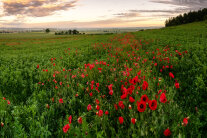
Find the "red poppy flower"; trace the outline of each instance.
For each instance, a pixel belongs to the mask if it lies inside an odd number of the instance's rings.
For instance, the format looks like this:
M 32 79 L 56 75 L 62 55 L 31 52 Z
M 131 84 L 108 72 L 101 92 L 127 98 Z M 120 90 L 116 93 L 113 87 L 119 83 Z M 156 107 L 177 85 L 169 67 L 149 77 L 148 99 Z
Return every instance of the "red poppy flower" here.
M 96 105 L 96 110 L 100 110 L 100 106 L 98 105 Z
M 123 101 L 119 101 L 119 104 L 118 105 L 122 108 L 120 109 L 124 109 L 125 105 L 124 107 Z
M 162 91 L 161 88 L 158 92 L 159 95 Z
M 143 90 L 146 90 L 148 87 L 148 83 L 145 81 L 144 80 L 142 87 Z
M 63 103 L 63 99 L 61 99 L 63 98 L 59 99 L 59 103 Z
M 121 97 L 121 99 L 125 99 L 127 96 L 127 94 L 123 94 Z
M 37 69 L 39 69 L 39 63 L 37 66 Z
M 170 136 L 171 134 L 171 133 L 170 129 L 167 128 L 164 132 L 165 137 L 166 136 Z
M 89 104 L 87 107 L 87 109 L 89 112 L 92 108 L 93 107 Z
M 174 78 L 174 76 L 170 71 L 169 76 L 172 78 Z
M 138 102 L 137 107 L 137 108 L 139 112 L 144 112 L 146 108 L 146 103 L 142 101 L 140 102 Z
M 179 83 L 177 82 L 175 82 L 175 86 L 178 90 L 179 86 Z
M 85 76 L 82 72 L 81 77 L 84 78 L 85 78 Z
M 99 87 L 99 83 L 96 83 L 96 86 Z
M 111 83 L 108 87 L 109 90 L 112 90 L 113 83 L 112 85 Z
M 103 110 L 99 110 L 98 115 L 99 117 L 103 116 Z
M 79 117 L 78 119 L 78 123 L 81 124 L 82 124 L 82 117 Z
M 93 95 L 92 91 L 91 93 L 89 93 L 90 96 L 94 96 Z
M 108 115 L 110 113 L 107 111 L 105 111 L 105 115 Z
M 111 95 L 113 95 L 113 90 L 110 90 L 109 93 Z
M 3 96 L 3 100 L 6 100 L 5 96 L 4 98 Z
M 63 128 L 63 132 L 66 133 L 68 132 L 66 131 L 68 131 L 70 127 L 69 124 L 66 124 Z
M 148 102 L 149 104 L 150 109 L 152 110 L 156 110 L 157 106 L 157 101 L 155 100 L 150 101 Z
M 167 101 L 165 93 L 162 93 L 160 97 L 160 101 L 161 103 L 165 103 Z
M 71 114 L 68 118 L 69 122 L 70 125 L 72 122 L 72 116 Z
M 10 101 L 8 99 L 7 101 L 8 105 L 10 105 Z
M 97 98 L 96 100 L 96 104 L 99 104 L 99 100 Z
M 129 98 L 129 102 L 133 103 L 135 100 L 134 98 L 130 96 Z
M 92 86 L 91 84 L 91 90 L 95 89 L 94 88 L 93 84 Z
M 124 119 L 122 118 L 124 117 L 119 117 L 119 120 L 120 124 L 123 124 Z
M 147 95 L 142 95 L 141 100 L 142 101 L 146 103 L 147 103 L 149 99 L 148 99 Z
M 188 124 L 188 119 L 190 118 L 184 118 L 183 121 L 182 125 L 185 126 Z
M 134 125 L 136 123 L 136 119 L 135 118 L 131 118 L 131 121 Z

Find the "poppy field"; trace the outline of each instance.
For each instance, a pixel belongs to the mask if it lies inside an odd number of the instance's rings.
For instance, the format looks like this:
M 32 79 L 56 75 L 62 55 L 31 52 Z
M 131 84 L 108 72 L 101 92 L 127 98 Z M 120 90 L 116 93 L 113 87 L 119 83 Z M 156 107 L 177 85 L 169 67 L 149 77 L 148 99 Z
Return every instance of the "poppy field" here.
M 190 24 L 172 27 L 128 33 L 95 35 L 56 36 L 49 34 L 29 34 L 26 36 L 12 34 L 0 35 L 0 120 L 1 124 L 0 129 L 0 135 L 4 137 L 118 137 L 202 137 L 206 136 L 205 130 L 207 127 L 206 94 L 207 90 L 207 76 L 206 72 L 207 66 L 207 60 L 206 56 L 207 52 L 207 26 L 206 22 L 199 22 Z

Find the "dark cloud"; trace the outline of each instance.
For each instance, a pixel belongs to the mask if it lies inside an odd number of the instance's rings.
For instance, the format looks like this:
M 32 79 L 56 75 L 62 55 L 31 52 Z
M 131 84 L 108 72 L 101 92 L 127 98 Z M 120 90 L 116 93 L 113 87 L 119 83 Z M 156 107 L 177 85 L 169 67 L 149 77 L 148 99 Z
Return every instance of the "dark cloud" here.
M 187 8 L 185 9 L 192 10 L 198 10 L 204 8 L 206 8 L 207 6 L 207 0 L 151 0 L 151 2 L 158 3 L 167 4 L 179 6 L 183 6 Z
M 156 17 L 167 18 L 173 16 L 175 16 L 177 14 L 181 14 L 185 12 L 188 12 L 189 10 L 189 8 L 183 7 L 177 7 L 177 8 L 169 10 L 161 10 L 163 9 L 159 10 L 129 10 L 129 11 L 125 13 L 121 13 L 113 14 L 114 15 L 118 18 L 129 17 L 131 18 L 136 17 L 149 17 L 158 18 Z M 145 13 L 149 13 L 147 15 L 143 14 Z
M 11 15 L 23 15 L 36 17 L 40 17 L 47 16 L 52 14 L 56 11 L 62 10 L 66 10 L 75 6 L 75 5 L 78 0 L 76 0 L 65 2 L 61 2 L 61 0 L 27 0 L 25 1 L 3 1 L 3 6 L 4 14 L 8 16 Z
M 167 14 L 171 15 L 169 14 L 174 14 L 186 12 L 190 10 L 189 8 L 177 7 L 179 8 L 177 8 L 170 10 L 129 10 L 129 12 L 145 13 L 163 13 Z

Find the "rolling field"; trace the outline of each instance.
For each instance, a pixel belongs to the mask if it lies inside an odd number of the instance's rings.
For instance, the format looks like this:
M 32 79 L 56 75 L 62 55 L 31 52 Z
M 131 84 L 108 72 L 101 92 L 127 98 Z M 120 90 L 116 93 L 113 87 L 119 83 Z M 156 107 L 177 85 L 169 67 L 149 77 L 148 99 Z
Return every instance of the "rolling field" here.
M 205 131 L 207 128 L 207 113 L 206 109 L 207 103 L 207 56 L 207 22 L 200 22 L 173 27 L 120 34 L 56 36 L 52 34 L 36 33 L 32 33 L 0 34 L 0 120 L 1 124 L 0 129 L 0 135 L 3 137 L 125 137 L 163 137 L 167 136 L 176 137 L 203 137 L 207 136 Z

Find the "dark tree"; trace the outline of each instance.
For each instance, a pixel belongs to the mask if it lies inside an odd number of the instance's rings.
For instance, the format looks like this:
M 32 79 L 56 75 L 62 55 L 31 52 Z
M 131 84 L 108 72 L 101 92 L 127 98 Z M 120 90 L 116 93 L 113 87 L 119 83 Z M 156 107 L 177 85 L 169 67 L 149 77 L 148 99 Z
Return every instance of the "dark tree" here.
M 190 23 L 198 21 L 202 21 L 207 19 L 207 8 L 204 8 L 204 9 L 196 11 L 191 11 L 187 13 L 185 13 L 182 15 L 180 15 L 176 17 L 172 17 L 165 21 L 165 25 L 166 27 L 170 26 L 174 26 L 183 24 Z
M 47 33 L 51 32 L 50 31 L 50 29 L 48 28 L 44 31 Z
M 68 34 L 71 35 L 72 34 L 72 30 L 68 30 Z
M 79 32 L 75 29 L 71 32 L 73 32 L 73 34 L 79 34 Z

